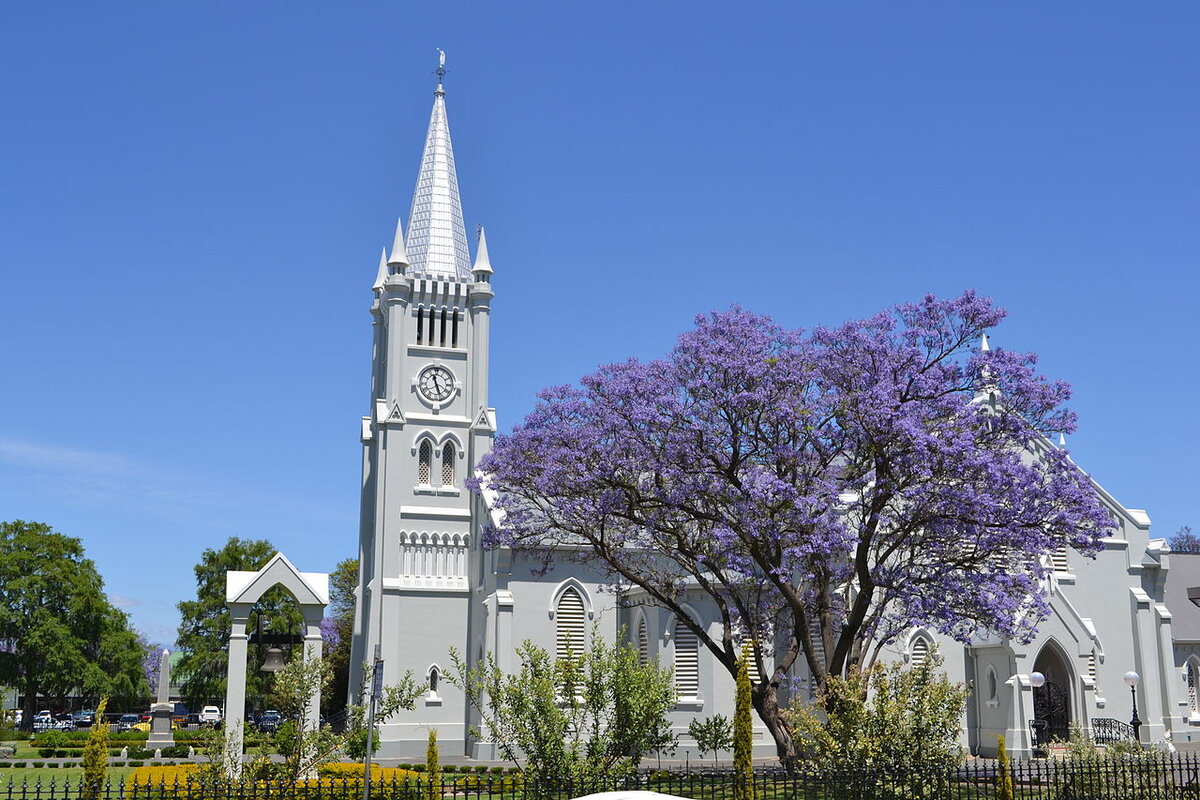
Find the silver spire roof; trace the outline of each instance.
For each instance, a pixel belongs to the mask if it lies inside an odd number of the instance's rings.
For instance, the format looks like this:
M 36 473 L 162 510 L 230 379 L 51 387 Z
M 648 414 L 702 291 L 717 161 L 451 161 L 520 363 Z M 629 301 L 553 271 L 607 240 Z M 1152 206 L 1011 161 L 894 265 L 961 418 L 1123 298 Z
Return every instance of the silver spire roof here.
M 469 278 L 470 262 L 449 128 L 445 109 L 444 92 L 440 75 L 410 214 L 407 241 L 407 253 L 412 273 L 441 278 Z

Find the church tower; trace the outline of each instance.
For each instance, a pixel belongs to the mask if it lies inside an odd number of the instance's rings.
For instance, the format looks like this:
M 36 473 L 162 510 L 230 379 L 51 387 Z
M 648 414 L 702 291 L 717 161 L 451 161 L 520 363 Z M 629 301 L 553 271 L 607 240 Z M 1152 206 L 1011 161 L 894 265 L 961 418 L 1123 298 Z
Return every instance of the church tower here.
M 362 663 L 378 656 L 384 660 L 384 684 L 393 684 L 409 671 L 427 687 L 414 710 L 391 717 L 380 728 L 382 758 L 423 754 L 429 728 L 436 728 L 446 753 L 454 752 L 467 738 L 467 711 L 463 697 L 441 679 L 450 649 L 472 653 L 471 593 L 479 582 L 483 505 L 463 484 L 491 446 L 495 428 L 495 411 L 488 407 L 488 365 L 491 268 L 482 228 L 474 262 L 470 261 L 445 103 L 444 70 L 441 66 L 406 234 L 401 219 L 390 251 L 382 253 L 373 290 L 373 343 L 370 415 L 362 418 L 363 460 L 359 558 L 360 574 L 351 660 L 351 700 L 358 701 Z

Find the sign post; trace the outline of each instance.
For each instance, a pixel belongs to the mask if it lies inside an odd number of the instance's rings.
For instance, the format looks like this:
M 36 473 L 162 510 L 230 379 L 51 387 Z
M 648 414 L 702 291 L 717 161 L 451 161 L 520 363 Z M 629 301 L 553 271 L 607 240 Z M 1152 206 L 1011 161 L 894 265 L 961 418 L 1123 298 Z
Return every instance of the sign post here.
M 368 711 L 365 754 L 364 761 L 364 781 L 363 800 L 370 800 L 371 773 L 370 769 L 372 760 L 374 737 L 374 720 L 377 703 L 382 695 L 384 662 L 380 657 L 380 646 L 376 644 L 376 649 L 372 672 L 372 683 Z

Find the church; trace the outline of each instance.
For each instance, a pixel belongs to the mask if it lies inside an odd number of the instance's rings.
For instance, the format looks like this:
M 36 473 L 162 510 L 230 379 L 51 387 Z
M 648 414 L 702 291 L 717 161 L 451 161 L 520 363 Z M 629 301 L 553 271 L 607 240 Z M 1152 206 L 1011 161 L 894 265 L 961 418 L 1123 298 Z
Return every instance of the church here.
M 548 650 L 584 641 L 594 625 L 606 637 L 626 629 L 644 654 L 672 667 L 679 699 L 670 719 L 681 741 L 678 757 L 698 755 L 686 732 L 689 720 L 720 713 L 732 718 L 734 685 L 726 671 L 711 661 L 692 633 L 663 610 L 619 607 L 600 572 L 569 561 L 542 577 L 520 553 L 481 547 L 481 534 L 493 517 L 488 498 L 468 491 L 463 483 L 490 449 L 499 423 L 488 398 L 492 268 L 482 228 L 471 257 L 459 194 L 443 84 L 441 68 L 407 225 L 398 222 L 392 246 L 382 253 L 372 289 L 373 341 L 369 414 L 361 419 L 362 465 L 359 584 L 351 664 L 383 658 L 385 684 L 410 671 L 427 686 L 415 709 L 392 716 L 380 727 L 382 759 L 423 755 L 429 730 L 436 729 L 443 753 L 482 759 L 497 758 L 495 745 L 471 733 L 480 722 L 458 691 L 441 679 L 452 647 L 472 664 L 493 653 L 504 670 L 514 670 L 514 648 L 527 638 Z M 1118 526 L 1094 560 L 1066 550 L 1053 554 L 1047 588 L 1052 612 L 1029 644 L 981 635 L 968 646 L 917 628 L 896 645 L 890 656 L 914 664 L 938 646 L 950 677 L 973 686 L 961 732 L 963 747 L 973 754 L 993 756 L 1001 734 L 1014 758 L 1028 758 L 1046 736 L 1063 736 L 1073 726 L 1105 736 L 1128 736 L 1134 697 L 1123 678 L 1131 671 L 1139 675 L 1136 697 L 1142 740 L 1163 747 L 1200 739 L 1195 684 L 1200 660 L 1177 661 L 1165 589 L 1172 559 L 1164 540 L 1152 538 L 1146 512 L 1127 508 L 1096 485 Z M 755 755 L 774 756 L 772 739 L 756 717 Z M 804 695 L 808 677 L 802 658 L 790 683 Z M 351 693 L 356 696 L 362 674 L 351 674 Z M 705 620 L 705 607 L 698 602 L 695 619 Z

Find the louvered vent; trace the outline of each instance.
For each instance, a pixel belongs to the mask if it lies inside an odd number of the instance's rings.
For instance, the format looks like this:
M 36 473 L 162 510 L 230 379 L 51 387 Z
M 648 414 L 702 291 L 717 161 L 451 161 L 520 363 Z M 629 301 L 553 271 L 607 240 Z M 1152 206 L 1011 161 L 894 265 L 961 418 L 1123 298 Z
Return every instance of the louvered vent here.
M 1187 665 L 1187 688 L 1189 707 L 1192 712 L 1200 711 L 1200 702 L 1197 695 L 1197 668 L 1195 662 L 1189 661 Z
M 1089 653 L 1087 669 L 1088 677 L 1091 682 L 1093 687 L 1097 687 L 1097 658 L 1095 650 Z
M 675 651 L 675 667 L 674 672 L 677 695 L 681 698 L 695 698 L 699 696 L 699 665 L 698 642 L 696 634 L 681 621 L 677 620 L 674 627 Z
M 1056 550 L 1051 553 L 1051 561 L 1052 567 L 1055 572 L 1060 572 L 1065 573 L 1069 571 L 1068 566 L 1068 558 L 1067 547 L 1065 546 Z
M 747 659 L 748 675 L 752 684 L 757 684 L 762 682 L 763 677 L 754 654 L 754 649 L 752 645 L 748 645 L 739 649 L 739 653 L 745 652 Z
M 446 443 L 443 449 L 442 460 L 442 485 L 447 486 L 453 486 L 455 482 L 455 452 L 453 443 Z
M 639 662 L 646 665 L 649 661 L 649 644 L 648 629 L 646 620 L 643 616 L 639 621 L 638 632 L 638 646 Z
M 922 636 L 916 636 L 912 642 L 911 647 L 909 663 L 912 668 L 917 669 L 923 666 L 928 661 L 930 646 L 929 640 Z
M 431 480 L 432 447 L 429 441 L 423 441 L 419 448 L 418 483 L 422 485 L 429 485 Z
M 584 653 L 585 643 L 585 614 L 583 600 L 575 588 L 567 588 L 560 597 L 556 612 L 556 656 L 560 659 L 569 656 L 580 657 Z
M 825 651 L 823 639 L 821 633 L 821 628 L 819 620 L 813 619 L 809 624 L 810 637 L 813 649 L 813 654 L 816 661 L 823 664 L 826 663 Z

